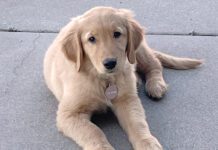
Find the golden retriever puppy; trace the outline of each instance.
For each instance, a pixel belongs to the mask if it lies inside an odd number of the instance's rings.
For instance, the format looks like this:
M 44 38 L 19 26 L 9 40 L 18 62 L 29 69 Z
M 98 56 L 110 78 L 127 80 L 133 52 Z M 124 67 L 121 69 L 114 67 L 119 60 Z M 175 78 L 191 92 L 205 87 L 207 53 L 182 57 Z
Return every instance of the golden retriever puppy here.
M 77 143 L 85 150 L 114 150 L 104 134 L 97 126 L 89 120 L 93 112 L 106 109 L 106 107 L 110 107 L 114 112 L 118 119 L 120 124 L 127 134 L 134 150 L 161 150 L 162 146 L 158 141 L 151 133 L 147 124 L 144 110 L 137 93 L 136 83 L 135 66 L 145 73 L 146 81 L 146 89 L 149 96 L 156 98 L 161 98 L 167 90 L 167 85 L 163 79 L 162 70 L 162 65 L 168 67 L 178 69 L 185 69 L 194 68 L 202 63 L 200 60 L 184 58 L 178 58 L 161 53 L 150 49 L 146 43 L 143 30 L 139 23 L 134 19 L 131 11 L 124 9 L 117 9 L 109 7 L 97 7 L 88 11 L 82 15 L 72 19 L 72 21 L 63 28 L 58 35 L 47 51 L 44 60 L 44 76 L 48 87 L 53 93 L 59 101 L 59 105 L 57 113 L 57 125 L 58 129 Z

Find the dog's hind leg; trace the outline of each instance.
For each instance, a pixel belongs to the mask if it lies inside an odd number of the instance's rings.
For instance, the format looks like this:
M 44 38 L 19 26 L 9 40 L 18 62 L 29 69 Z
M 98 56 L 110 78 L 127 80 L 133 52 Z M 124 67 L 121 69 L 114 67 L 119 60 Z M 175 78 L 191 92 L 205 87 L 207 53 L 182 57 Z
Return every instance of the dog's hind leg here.
M 157 99 L 161 98 L 166 92 L 167 90 L 167 85 L 164 80 L 162 72 L 162 66 L 158 58 L 154 55 L 153 50 L 148 47 L 145 40 L 144 40 L 139 47 L 136 52 L 137 65 L 137 69 L 138 68 L 145 73 L 146 83 L 145 87 L 146 89 L 147 94 L 151 97 Z

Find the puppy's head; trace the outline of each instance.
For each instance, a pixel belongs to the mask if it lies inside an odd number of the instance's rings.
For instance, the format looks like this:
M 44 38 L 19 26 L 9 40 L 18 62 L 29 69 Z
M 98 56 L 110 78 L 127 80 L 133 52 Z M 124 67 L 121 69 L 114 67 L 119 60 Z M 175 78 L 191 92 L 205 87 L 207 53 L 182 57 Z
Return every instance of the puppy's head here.
M 90 60 L 92 64 L 95 68 L 100 74 L 109 74 L 118 72 L 123 70 L 127 62 L 134 64 L 136 60 L 135 51 L 140 44 L 143 38 L 143 30 L 139 24 L 133 19 L 133 14 L 131 11 L 124 9 L 116 9 L 108 7 L 97 7 L 90 10 L 83 15 L 74 19 L 74 20 L 65 27 L 62 32 L 65 32 L 63 43 L 63 50 L 68 58 L 76 63 L 77 70 L 79 71 L 82 66 L 83 60 L 85 58 Z

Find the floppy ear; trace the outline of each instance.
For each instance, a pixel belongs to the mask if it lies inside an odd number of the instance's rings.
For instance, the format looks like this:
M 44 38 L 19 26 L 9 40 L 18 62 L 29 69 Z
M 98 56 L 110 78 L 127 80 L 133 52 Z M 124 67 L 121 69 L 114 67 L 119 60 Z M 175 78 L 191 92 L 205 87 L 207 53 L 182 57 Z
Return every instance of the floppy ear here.
M 135 51 L 138 47 L 142 41 L 143 39 L 144 31 L 142 27 L 140 25 L 134 18 L 134 13 L 132 11 L 125 9 L 119 9 L 119 10 L 124 18 L 127 19 L 127 27 L 128 41 L 126 51 L 128 59 L 131 64 L 134 64 L 136 60 Z
M 83 55 L 83 50 L 82 46 L 80 33 L 78 27 L 78 25 L 76 25 L 75 20 L 71 20 L 73 21 L 70 23 L 61 30 L 62 33 L 60 33 L 61 39 L 61 48 L 63 52 L 68 59 L 72 61 L 76 64 L 76 68 L 78 72 L 79 71 L 81 67 L 82 63 Z

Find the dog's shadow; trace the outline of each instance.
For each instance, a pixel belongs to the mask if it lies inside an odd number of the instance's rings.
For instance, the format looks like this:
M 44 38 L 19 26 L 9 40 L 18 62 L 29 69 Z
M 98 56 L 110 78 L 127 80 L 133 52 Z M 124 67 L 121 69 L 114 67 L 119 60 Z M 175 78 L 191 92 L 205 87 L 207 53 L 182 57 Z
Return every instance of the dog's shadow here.
M 112 110 L 108 108 L 108 110 L 104 113 L 96 113 L 92 116 L 91 121 L 95 124 L 102 129 L 108 140 L 115 149 L 121 149 L 130 150 L 132 149 L 127 136 L 124 132 L 120 126 L 116 117 L 112 111 Z
M 110 108 L 108 108 L 106 112 L 102 113 L 94 113 L 91 119 L 91 121 L 97 125 L 102 126 L 102 127 L 107 125 L 110 124 L 118 123 L 116 116 L 114 114 Z

